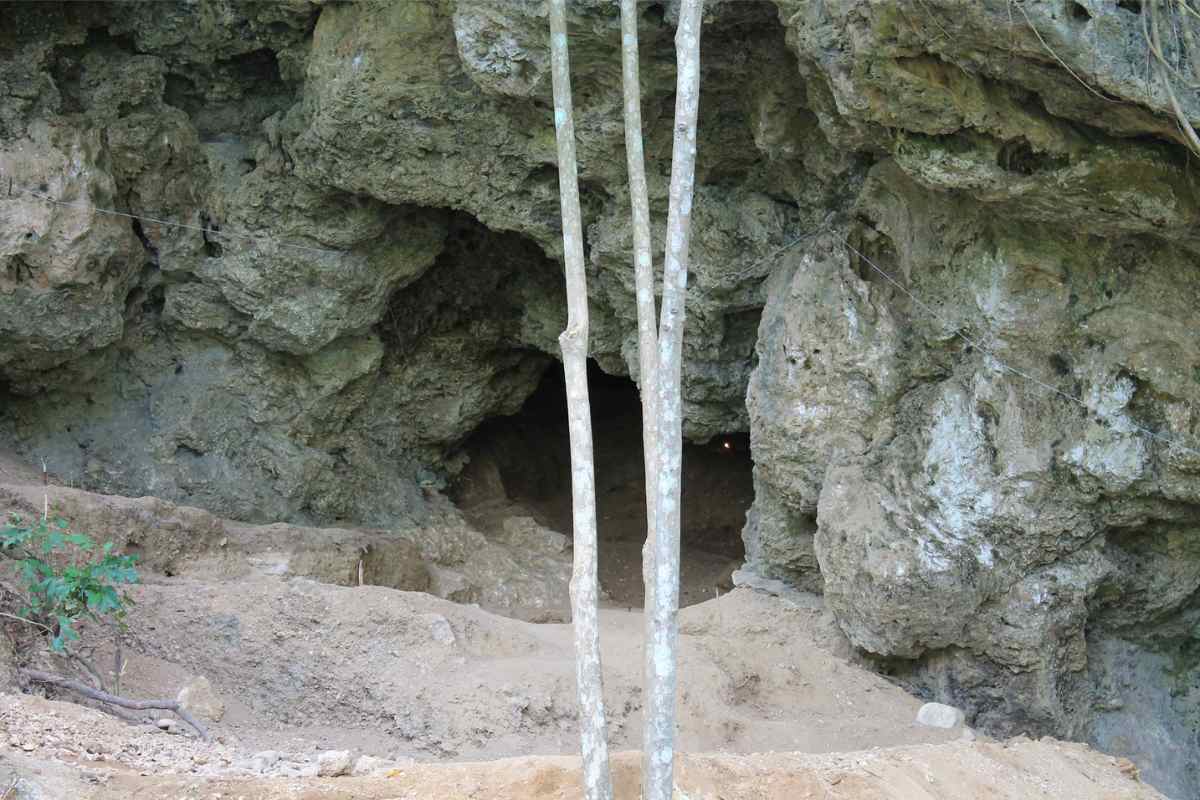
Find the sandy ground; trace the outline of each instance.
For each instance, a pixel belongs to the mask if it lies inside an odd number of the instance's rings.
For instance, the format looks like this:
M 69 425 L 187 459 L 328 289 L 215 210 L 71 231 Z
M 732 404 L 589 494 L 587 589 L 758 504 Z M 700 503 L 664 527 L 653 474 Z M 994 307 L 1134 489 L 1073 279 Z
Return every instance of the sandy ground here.
M 32 665 L 65 671 L 25 629 L 10 620 L 0 641 L 0 677 L 6 676 L 8 692 L 0 692 L 0 800 L 261 799 L 573 798 L 579 796 L 572 631 L 568 625 L 525 622 L 424 594 L 376 586 L 339 586 L 295 576 L 216 573 L 202 577 L 147 574 L 138 588 L 122 646 L 127 659 L 121 693 L 134 698 L 168 697 L 202 677 L 211 683 L 221 709 L 206 721 L 214 738 L 206 743 L 178 726 L 168 733 L 155 724 L 165 712 L 115 715 L 21 681 L 15 667 Z M 855 663 L 849 646 L 817 596 L 776 597 L 741 589 L 686 608 L 680 613 L 679 782 L 680 798 L 1155 798 L 1131 766 L 1075 745 L 1020 740 L 1005 744 L 976 739 L 969 729 L 938 730 L 914 723 L 920 700 Z M 637 750 L 642 722 L 642 613 L 616 607 L 601 612 L 610 743 L 614 750 Z M 614 761 L 619 798 L 637 797 L 637 758 L 627 753 Z M 316 778 L 327 751 L 344 751 L 357 777 Z M 37 472 L 0 459 L 0 485 L 41 482 Z M 112 636 L 84 630 L 96 664 L 112 664 Z M 192 518 L 180 507 L 166 506 L 181 537 Z M 140 503 L 143 525 L 157 526 L 155 503 Z M 181 546 L 181 558 L 198 557 L 191 545 Z
M 572 632 L 568 625 L 526 623 L 423 595 L 375 587 L 334 587 L 303 579 L 262 578 L 216 585 L 172 578 L 138 587 L 127 643 L 129 662 L 124 681 L 129 690 L 166 697 L 198 675 L 209 679 L 228 708 L 216 731 L 252 750 L 352 750 L 386 758 L 479 759 L 535 754 L 570 754 L 577 750 Z M 948 740 L 960 735 L 914 725 L 918 701 L 877 675 L 854 666 L 835 653 L 845 642 L 816 597 L 803 605 L 743 589 L 681 612 L 680 746 L 687 751 L 842 750 Z M 604 611 L 601 618 L 611 742 L 616 749 L 640 747 L 643 618 L 640 612 Z M 96 658 L 109 663 L 103 647 Z
M 0 694 L 0 791 L 19 777 L 20 798 L 257 799 L 575 798 L 579 796 L 576 761 L 567 755 L 577 750 L 569 627 L 519 622 L 424 595 L 374 587 L 340 588 L 302 579 L 261 579 L 213 586 L 173 579 L 138 588 L 124 693 L 138 697 L 168 695 L 196 675 L 209 678 L 227 709 L 219 722 L 210 722 L 213 742 L 157 730 L 148 714 L 139 725 L 89 708 L 28 695 Z M 919 700 L 837 655 L 844 643 L 818 602 L 803 604 L 742 590 L 682 611 L 680 719 L 680 798 L 1154 798 L 1160 795 L 1136 782 L 1132 766 L 1076 745 L 1020 740 L 1004 744 L 977 740 L 966 730 L 940 731 L 913 723 Z M 640 613 L 607 612 L 602 615 L 612 742 L 616 750 L 636 748 L 640 729 Z M 373 777 L 313 778 L 321 751 L 344 750 L 381 759 Z M 618 798 L 636 798 L 637 759 L 630 753 L 616 759 Z
M 780 753 L 748 755 L 682 754 L 676 766 L 675 797 L 681 800 L 957 800 L 968 797 L 996 800 L 1162 800 L 1161 794 L 1138 782 L 1126 764 L 1078 745 L 1046 741 L 1015 740 L 1007 743 L 960 742 L 831 755 Z M 141 775 L 119 767 L 43 765 L 23 755 L 0 753 L 0 781 L 19 788 L 28 797 L 91 800 L 338 800 L 565 800 L 581 798 L 579 760 L 571 757 L 530 757 L 481 763 L 414 765 L 397 768 L 382 776 L 367 778 L 310 778 L 276 779 L 203 778 Z M 636 800 L 639 796 L 639 755 L 626 752 L 613 757 L 613 779 L 616 800 Z

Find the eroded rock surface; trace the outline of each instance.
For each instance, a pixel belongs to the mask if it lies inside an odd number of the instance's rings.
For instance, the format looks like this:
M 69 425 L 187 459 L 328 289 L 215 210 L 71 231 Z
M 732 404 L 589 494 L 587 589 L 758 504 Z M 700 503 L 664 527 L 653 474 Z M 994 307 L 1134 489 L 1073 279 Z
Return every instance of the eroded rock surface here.
M 826 599 L 853 643 L 970 714 L 973 724 L 999 731 L 1064 730 L 1141 758 L 1151 779 L 1175 796 L 1196 796 L 1195 633 L 1200 456 L 1196 444 L 1200 351 L 1194 321 L 1198 185 L 1164 113 L 1162 86 L 1146 88 L 1138 4 L 931 4 L 918 15 L 905 7 L 848 2 L 790 7 L 789 40 L 825 89 L 818 113 L 831 142 L 880 153 L 853 203 L 853 222 L 828 239 L 816 237 L 776 270 L 760 328 L 759 359 L 748 393 L 759 492 L 746 532 L 751 565 L 767 576 L 824 585 Z
M 704 77 L 684 381 L 688 436 L 750 431 L 757 493 L 745 532 L 749 572 L 824 594 L 851 642 L 988 730 L 1078 736 L 1141 759 L 1147 776 L 1175 796 L 1200 795 L 1196 625 L 1200 607 L 1200 336 L 1197 332 L 1200 190 L 1175 114 L 1200 118 L 1200 96 L 1186 83 L 1200 55 L 1171 40 L 1176 110 L 1143 39 L 1150 4 L 1104 0 L 713 3 L 704 26 Z M 428 556 L 445 542 L 441 488 L 462 468 L 461 442 L 486 419 L 515 412 L 554 361 L 563 321 L 557 189 L 543 8 L 519 2 L 214 3 L 6 5 L 0 50 L 0 440 L 84 488 L 193 505 L 246 521 L 427 532 L 416 546 L 431 569 L 397 577 L 451 597 L 486 581 Z M 596 360 L 608 373 L 637 374 L 615 10 L 607 3 L 572 3 L 572 50 Z M 665 218 L 673 83 L 672 6 L 643 8 L 643 75 L 651 206 Z

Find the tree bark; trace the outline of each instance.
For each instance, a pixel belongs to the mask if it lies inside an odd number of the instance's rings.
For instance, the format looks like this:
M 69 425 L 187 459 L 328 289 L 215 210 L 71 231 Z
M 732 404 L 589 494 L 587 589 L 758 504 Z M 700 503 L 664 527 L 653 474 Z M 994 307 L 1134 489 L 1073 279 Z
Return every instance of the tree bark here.
M 658 346 L 657 337 L 658 315 L 655 300 L 655 277 L 653 267 L 647 184 L 645 174 L 640 94 L 637 0 L 621 0 L 622 55 L 625 139 L 631 208 L 639 354 L 639 380 L 641 392 L 647 532 L 643 553 L 644 609 L 652 609 L 654 604 L 654 553 L 658 459 L 656 406 L 658 387 Z M 644 685 L 649 686 L 652 681 L 652 648 L 645 649 Z M 652 634 L 652 615 L 646 611 L 644 641 L 650 642 Z
M 567 296 L 569 323 L 559 339 L 563 360 L 567 395 L 572 477 L 574 563 L 570 588 L 576 652 L 576 670 L 585 799 L 590 800 L 612 800 L 612 787 L 607 746 L 598 616 L 597 538 L 592 435 L 586 363 L 588 344 L 588 302 L 584 266 L 582 225 L 578 189 L 566 23 L 565 0 L 550 0 L 551 56 Z
M 702 0 L 682 0 L 676 37 L 677 81 L 671 180 L 664 266 L 662 313 L 658 341 L 657 451 L 654 559 L 654 600 L 648 645 L 652 681 L 648 687 L 644 738 L 643 800 L 668 800 L 672 797 L 677 673 L 677 617 L 679 586 L 679 557 L 682 433 L 681 365 L 693 193 L 700 75 L 700 37 Z

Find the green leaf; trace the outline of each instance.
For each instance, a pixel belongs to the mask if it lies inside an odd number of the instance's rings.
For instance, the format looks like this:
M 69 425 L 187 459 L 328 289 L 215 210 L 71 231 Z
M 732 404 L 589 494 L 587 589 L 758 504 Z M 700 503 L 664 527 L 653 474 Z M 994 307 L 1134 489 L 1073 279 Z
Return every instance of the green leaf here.
M 31 536 L 31 529 L 13 526 L 6 526 L 0 530 L 0 546 L 7 547 L 12 547 L 18 545 L 23 544 L 29 540 Z
M 88 609 L 96 614 L 103 614 L 118 610 L 121 604 L 120 598 L 115 589 L 109 586 L 103 586 L 97 589 L 86 591 Z
M 63 537 L 65 542 L 76 546 L 86 551 L 91 550 L 94 545 L 93 540 L 85 534 L 70 534 Z
M 42 552 L 48 554 L 54 550 L 61 548 L 65 540 L 64 536 L 61 532 L 55 531 L 46 535 L 42 543 Z

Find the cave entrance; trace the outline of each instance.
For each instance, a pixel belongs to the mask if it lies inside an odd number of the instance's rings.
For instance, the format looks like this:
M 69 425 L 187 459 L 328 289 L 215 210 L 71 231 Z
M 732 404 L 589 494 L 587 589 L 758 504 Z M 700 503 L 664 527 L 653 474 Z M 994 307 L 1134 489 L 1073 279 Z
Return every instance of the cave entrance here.
M 455 486 L 454 497 L 470 520 L 486 532 L 495 528 L 504 517 L 519 514 L 532 516 L 542 525 L 569 535 L 572 530 L 569 437 L 562 366 L 556 363 L 546 370 L 538 387 L 516 415 L 491 419 L 474 433 L 464 446 L 470 462 Z M 599 576 L 604 606 L 641 609 L 644 599 L 640 554 L 645 535 L 645 501 L 640 397 L 632 379 L 607 375 L 589 360 L 589 386 L 593 420 L 599 548 Z M 704 445 L 685 443 L 683 455 L 680 606 L 701 602 L 731 588 L 731 572 L 741 566 L 745 553 L 740 533 L 753 498 L 752 467 L 747 434 L 720 435 Z

